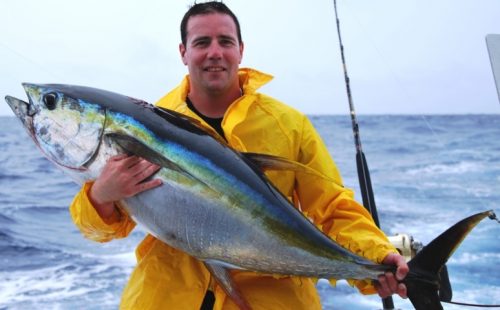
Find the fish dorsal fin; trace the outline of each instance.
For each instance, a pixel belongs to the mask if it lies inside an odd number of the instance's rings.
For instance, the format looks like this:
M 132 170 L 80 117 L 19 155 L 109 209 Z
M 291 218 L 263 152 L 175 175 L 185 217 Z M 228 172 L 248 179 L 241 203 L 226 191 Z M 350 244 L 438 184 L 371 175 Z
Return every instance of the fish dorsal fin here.
M 242 155 L 247 159 L 263 170 L 292 171 L 316 176 L 328 181 L 333 182 L 338 185 L 344 187 L 338 181 L 314 169 L 295 161 L 281 157 L 267 154 L 262 154 L 250 152 L 243 152 Z M 189 116 L 166 108 L 155 106 L 155 113 L 164 118 L 168 121 L 184 128 L 190 128 L 199 132 L 210 136 L 223 145 L 230 148 L 232 147 L 219 135 L 204 126 L 200 120 Z
M 296 161 L 291 160 L 281 157 L 273 155 L 246 152 L 241 154 L 244 156 L 256 165 L 263 170 L 290 171 L 312 175 L 323 179 L 327 181 L 332 182 L 338 185 L 344 187 L 338 181 L 316 170 Z
M 229 268 L 226 267 L 225 264 L 216 261 L 210 260 L 212 261 L 205 261 L 204 263 L 206 267 L 211 274 L 216 280 L 219 285 L 221 286 L 224 291 L 241 310 L 251 310 L 251 307 L 238 289 L 233 280 L 231 276 Z
M 203 124 L 200 120 L 178 112 L 163 107 L 155 106 L 154 109 L 156 114 L 160 116 L 168 121 L 173 123 L 183 128 L 192 127 L 190 128 L 196 130 L 200 133 L 206 134 L 212 137 L 222 144 L 228 146 L 227 141 L 222 138 L 222 137 L 211 130 L 205 126 Z

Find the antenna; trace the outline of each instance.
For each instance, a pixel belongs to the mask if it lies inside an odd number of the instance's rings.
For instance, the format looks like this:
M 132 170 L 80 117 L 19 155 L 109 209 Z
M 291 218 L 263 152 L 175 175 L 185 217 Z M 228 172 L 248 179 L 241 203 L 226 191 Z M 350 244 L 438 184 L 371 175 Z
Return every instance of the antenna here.
M 491 65 L 496 86 L 498 95 L 500 102 L 500 34 L 489 34 L 486 36 L 486 40 L 487 48 L 489 53 Z

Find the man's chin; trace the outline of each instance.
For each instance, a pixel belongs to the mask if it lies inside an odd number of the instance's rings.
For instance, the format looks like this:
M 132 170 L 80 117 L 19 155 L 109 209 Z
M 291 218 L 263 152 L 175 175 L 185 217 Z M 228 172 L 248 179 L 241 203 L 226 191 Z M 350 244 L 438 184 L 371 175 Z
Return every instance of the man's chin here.
M 206 90 L 213 93 L 220 93 L 227 89 L 228 87 L 227 82 L 225 81 L 209 81 L 211 82 L 207 82 L 205 85 Z

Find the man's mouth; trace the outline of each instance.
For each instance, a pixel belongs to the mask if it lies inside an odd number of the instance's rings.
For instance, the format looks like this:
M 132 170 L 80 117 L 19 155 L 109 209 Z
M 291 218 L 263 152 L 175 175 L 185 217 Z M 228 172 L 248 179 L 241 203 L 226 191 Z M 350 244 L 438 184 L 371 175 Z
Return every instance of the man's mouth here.
M 222 67 L 216 66 L 208 66 L 210 67 L 206 67 L 204 70 L 208 72 L 221 72 L 226 70 Z

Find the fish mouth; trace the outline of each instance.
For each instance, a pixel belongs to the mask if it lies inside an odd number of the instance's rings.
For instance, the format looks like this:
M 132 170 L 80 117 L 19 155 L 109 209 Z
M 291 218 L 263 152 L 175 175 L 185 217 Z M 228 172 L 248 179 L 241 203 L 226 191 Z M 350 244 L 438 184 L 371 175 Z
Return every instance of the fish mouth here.
M 28 102 L 22 100 L 8 95 L 4 98 L 14 113 L 18 118 L 24 125 L 28 130 L 32 131 L 32 123 L 33 117 L 36 113 L 35 108 L 34 110 L 33 105 Z
M 8 95 L 4 97 L 6 101 L 9 105 L 17 117 L 22 118 L 29 116 L 28 115 L 29 108 L 31 104 L 20 99 Z
M 5 99 L 17 117 L 22 120 L 27 118 L 31 118 L 38 113 L 38 109 L 35 106 L 31 101 L 31 99 L 27 102 L 17 98 L 6 95 Z M 26 83 L 22 83 L 23 87 L 28 95 L 30 90 L 34 84 Z
M 37 145 L 39 143 L 35 137 L 33 121 L 33 117 L 38 113 L 38 109 L 34 106 L 32 102 L 27 102 L 17 98 L 7 95 L 5 99 L 7 103 L 10 107 L 16 116 L 22 123 L 27 131 L 30 137 L 34 140 Z M 24 83 L 23 82 L 23 86 L 25 90 L 32 84 Z

